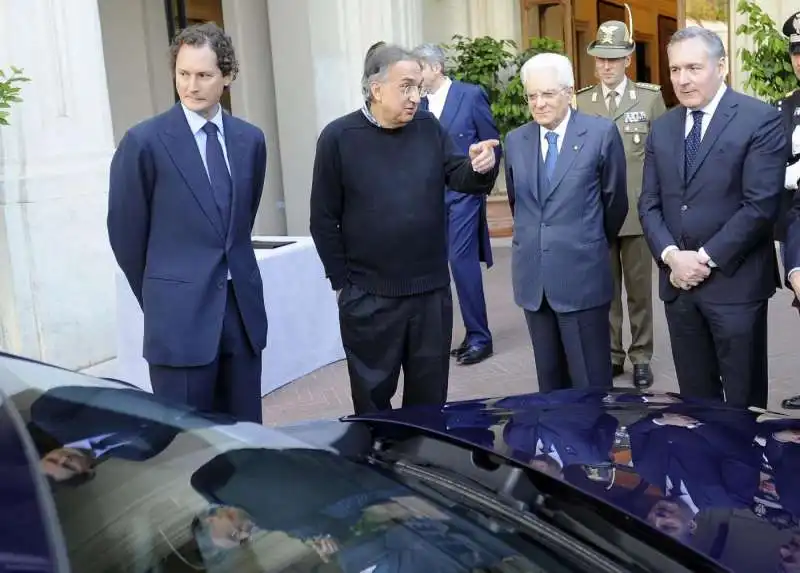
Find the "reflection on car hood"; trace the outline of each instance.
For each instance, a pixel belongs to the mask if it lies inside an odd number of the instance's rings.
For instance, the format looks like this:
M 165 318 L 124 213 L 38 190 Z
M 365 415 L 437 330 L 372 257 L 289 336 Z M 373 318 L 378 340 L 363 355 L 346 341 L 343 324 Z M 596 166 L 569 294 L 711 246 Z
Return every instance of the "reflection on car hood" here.
M 800 426 L 800 420 L 774 413 L 733 409 L 726 406 L 668 394 L 566 390 L 557 392 L 448 403 L 444 408 L 422 407 L 345 418 L 413 427 L 503 455 L 555 476 L 637 518 L 737 572 L 770 571 L 800 571 Z

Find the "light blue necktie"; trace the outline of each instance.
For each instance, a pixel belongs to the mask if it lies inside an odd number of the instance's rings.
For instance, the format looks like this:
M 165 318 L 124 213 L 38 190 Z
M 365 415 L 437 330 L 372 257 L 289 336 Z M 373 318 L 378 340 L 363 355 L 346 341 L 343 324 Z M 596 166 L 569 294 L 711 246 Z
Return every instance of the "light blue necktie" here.
M 548 147 L 545 159 L 545 173 L 548 184 L 550 184 L 556 166 L 558 154 L 558 149 L 557 144 L 558 134 L 552 131 L 545 134 L 545 138 L 548 143 Z

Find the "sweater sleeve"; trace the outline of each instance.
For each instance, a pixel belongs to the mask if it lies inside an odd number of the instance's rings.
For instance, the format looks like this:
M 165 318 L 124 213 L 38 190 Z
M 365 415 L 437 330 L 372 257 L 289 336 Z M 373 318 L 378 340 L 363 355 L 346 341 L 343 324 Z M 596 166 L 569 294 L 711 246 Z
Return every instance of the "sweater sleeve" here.
M 495 165 L 493 169 L 483 175 L 473 170 L 470 158 L 461 153 L 444 127 L 439 124 L 439 137 L 443 152 L 446 187 L 456 191 L 471 194 L 490 194 L 499 172 L 499 160 Z
M 346 258 L 342 233 L 342 217 L 344 197 L 336 133 L 326 129 L 320 135 L 317 144 L 313 170 L 310 203 L 310 232 L 332 288 L 336 290 L 342 289 L 347 280 Z

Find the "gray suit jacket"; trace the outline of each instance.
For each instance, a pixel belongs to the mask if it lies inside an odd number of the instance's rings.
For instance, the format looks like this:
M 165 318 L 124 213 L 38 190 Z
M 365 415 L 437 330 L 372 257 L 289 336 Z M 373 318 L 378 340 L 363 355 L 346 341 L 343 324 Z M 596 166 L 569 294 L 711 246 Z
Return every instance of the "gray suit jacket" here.
M 564 313 L 589 309 L 611 302 L 613 288 L 608 243 L 617 237 L 628 211 L 625 156 L 623 144 L 616 126 L 606 118 L 585 115 L 573 109 L 550 186 L 544 182 L 539 125 L 531 122 L 510 132 L 505 139 L 506 182 L 514 219 L 514 235 L 512 243 L 512 278 L 515 302 L 527 310 L 538 311 L 544 295 L 555 312 Z

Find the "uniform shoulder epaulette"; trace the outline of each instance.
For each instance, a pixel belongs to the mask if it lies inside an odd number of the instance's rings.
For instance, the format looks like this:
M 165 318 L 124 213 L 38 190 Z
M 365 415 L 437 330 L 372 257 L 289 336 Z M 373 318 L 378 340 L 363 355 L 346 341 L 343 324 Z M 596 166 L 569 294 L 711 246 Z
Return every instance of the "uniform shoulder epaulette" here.
M 576 95 L 593 90 L 596 86 L 597 85 L 592 85 L 588 86 L 576 91 L 575 93 Z
M 648 90 L 653 91 L 661 91 L 661 86 L 656 84 L 647 83 L 641 82 L 635 82 L 637 87 Z

